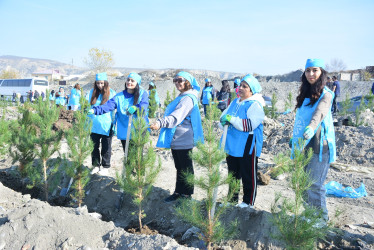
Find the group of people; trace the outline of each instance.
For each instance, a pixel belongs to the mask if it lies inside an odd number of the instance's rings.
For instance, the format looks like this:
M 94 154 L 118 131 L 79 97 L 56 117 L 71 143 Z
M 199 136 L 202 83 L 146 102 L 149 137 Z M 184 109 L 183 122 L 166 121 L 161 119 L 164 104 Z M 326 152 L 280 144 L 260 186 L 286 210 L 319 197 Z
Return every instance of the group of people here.
M 220 96 L 219 102 L 226 104 L 218 107 L 223 111 L 219 122 L 224 126 L 228 126 L 225 148 L 228 170 L 237 180 L 241 180 L 243 185 L 243 200 L 239 204 L 239 192 L 234 195 L 231 201 L 241 208 L 254 207 L 257 191 L 257 162 L 262 150 L 263 140 L 264 101 L 261 94 L 262 88 L 257 79 L 253 75 L 249 74 L 244 77 L 235 81 L 237 97 L 229 102 L 230 87 L 225 83 L 219 92 L 214 91 L 210 79 L 205 79 L 205 86 L 200 100 L 204 106 L 204 113 L 209 102 Z M 305 149 L 312 148 L 314 153 L 311 162 L 305 167 L 310 173 L 313 184 L 306 195 L 306 203 L 321 209 L 323 217 L 327 222 L 328 218 L 326 206 L 324 183 L 330 163 L 335 160 L 336 151 L 334 130 L 331 109 L 335 95 L 327 86 L 327 74 L 323 60 L 317 59 L 308 59 L 301 80 L 301 84 L 297 98 L 296 115 L 293 133 L 290 144 L 292 148 L 291 158 L 296 149 Z M 180 94 L 166 107 L 164 117 L 158 119 L 148 127 L 153 130 L 161 129 L 156 147 L 171 149 L 177 174 L 174 192 L 163 200 L 167 203 L 171 203 L 179 199 L 189 199 L 194 192 L 194 187 L 189 185 L 184 178 L 185 173 L 194 174 L 193 162 L 189 154 L 198 142 L 204 142 L 204 138 L 198 99 L 200 87 L 197 81 L 190 73 L 182 71 L 174 77 L 173 82 Z M 127 134 L 128 124 L 130 115 L 137 117 L 142 116 L 148 122 L 147 113 L 139 110 L 147 110 L 149 104 L 148 93 L 141 88 L 141 76 L 136 73 L 130 73 L 127 78 L 124 90 L 118 93 L 111 89 L 105 72 L 96 75 L 96 80 L 88 98 L 91 108 L 88 113 L 93 122 L 91 137 L 95 145 L 92 154 L 92 164 L 100 171 L 106 171 L 110 166 L 112 129 L 117 126 L 117 136 L 121 141 L 123 148 L 129 141 Z M 304 144 L 300 145 L 300 139 L 304 139 Z
M 58 106 L 67 106 L 69 110 L 77 111 L 80 107 L 81 88 L 79 84 L 77 82 L 71 90 L 70 95 L 67 95 L 63 87 L 59 87 L 59 89 L 56 93 L 53 89 L 49 96 L 49 100 L 54 103 Z

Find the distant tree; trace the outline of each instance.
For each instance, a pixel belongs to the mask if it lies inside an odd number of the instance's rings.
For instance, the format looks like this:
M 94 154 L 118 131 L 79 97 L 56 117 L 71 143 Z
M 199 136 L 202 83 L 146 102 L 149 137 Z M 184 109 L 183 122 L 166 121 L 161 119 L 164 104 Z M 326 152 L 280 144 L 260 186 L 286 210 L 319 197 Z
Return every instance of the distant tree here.
M 173 99 L 171 98 L 169 90 L 168 89 L 166 94 L 167 94 L 165 101 L 164 99 L 164 106 L 165 108 L 170 104 Z
M 87 65 L 91 72 L 91 75 L 94 75 L 100 72 L 106 72 L 113 67 L 114 63 L 113 54 L 112 52 L 108 50 L 95 48 L 91 48 L 89 51 L 88 56 L 84 59 L 84 63 Z
M 9 67 L 7 67 L 7 68 L 1 71 L 0 75 L 0 79 L 14 79 L 21 78 L 21 76 L 20 72 L 15 69 L 13 69 Z
M 11 122 L 6 119 L 5 118 L 5 112 L 3 109 L 3 115 L 0 119 L 0 156 L 2 156 L 6 154 L 6 152 L 10 146 L 11 132 L 9 128 L 10 128 Z
M 343 60 L 342 59 L 334 58 L 329 62 L 331 63 L 327 64 L 326 65 L 326 70 L 329 72 L 337 72 L 344 71 L 347 67 Z

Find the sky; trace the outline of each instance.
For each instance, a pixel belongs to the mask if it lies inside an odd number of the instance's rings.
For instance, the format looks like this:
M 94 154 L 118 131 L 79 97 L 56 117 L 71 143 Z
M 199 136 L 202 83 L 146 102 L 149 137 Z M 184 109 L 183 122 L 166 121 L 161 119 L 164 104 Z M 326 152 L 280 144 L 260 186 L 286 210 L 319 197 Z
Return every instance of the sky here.
M 92 47 L 112 51 L 116 67 L 143 68 L 161 69 L 167 68 L 200 69 L 242 73 L 254 73 L 265 75 L 284 74 L 304 67 L 307 58 L 322 58 L 328 63 L 335 59 L 343 61 L 349 69 L 357 69 L 374 64 L 374 0 L 319 0 L 309 1 L 265 0 L 261 1 L 243 0 L 165 0 L 161 1 L 155 0 L 89 0 L 0 0 L 0 55 L 10 55 L 53 60 L 84 67 L 84 59 Z

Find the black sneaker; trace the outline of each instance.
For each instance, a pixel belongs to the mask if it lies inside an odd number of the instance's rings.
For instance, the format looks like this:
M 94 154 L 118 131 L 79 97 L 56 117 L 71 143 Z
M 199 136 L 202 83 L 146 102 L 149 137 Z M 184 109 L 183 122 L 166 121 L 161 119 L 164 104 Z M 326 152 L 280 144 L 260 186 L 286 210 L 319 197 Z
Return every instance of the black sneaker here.
M 179 198 L 181 197 L 181 195 L 177 193 L 173 193 L 173 194 L 166 198 L 164 200 L 165 203 L 169 203 L 173 202 Z

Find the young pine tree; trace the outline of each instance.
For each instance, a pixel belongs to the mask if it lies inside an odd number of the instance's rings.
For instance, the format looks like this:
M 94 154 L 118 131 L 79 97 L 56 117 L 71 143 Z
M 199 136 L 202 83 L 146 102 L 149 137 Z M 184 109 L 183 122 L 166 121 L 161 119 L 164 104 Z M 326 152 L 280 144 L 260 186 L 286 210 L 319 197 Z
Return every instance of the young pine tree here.
M 291 110 L 292 108 L 292 103 L 293 97 L 291 92 L 289 92 L 287 98 L 286 102 L 285 103 L 285 111 Z
M 36 126 L 33 124 L 32 119 L 33 112 L 29 102 L 27 102 L 22 106 L 18 106 L 19 117 L 10 127 L 10 134 L 11 132 L 9 152 L 13 164 L 19 162 L 18 170 L 22 177 L 26 177 L 28 169 L 32 164 L 36 156 L 34 141 L 37 132 Z
M 359 105 L 356 109 L 355 112 L 355 127 L 361 126 L 364 122 L 362 116 L 362 112 L 365 110 L 366 106 L 364 101 L 364 97 L 362 97 Z
M 219 138 L 217 138 L 217 133 L 214 129 L 221 113 L 214 105 L 210 104 L 207 111 L 207 118 L 203 122 L 205 143 L 198 143 L 197 148 L 190 156 L 196 163 L 206 169 L 206 174 L 199 177 L 188 174 L 186 176 L 188 183 L 204 190 L 206 194 L 206 198 L 201 202 L 185 199 L 181 203 L 176 209 L 177 214 L 184 220 L 200 229 L 202 233 L 201 238 L 206 244 L 208 249 L 211 249 L 212 243 L 232 237 L 237 233 L 237 221 L 233 221 L 230 225 L 223 225 L 220 218 L 224 213 L 228 206 L 216 206 L 216 196 L 217 188 L 222 185 L 230 185 L 232 188 L 227 197 L 222 200 L 222 204 L 227 204 L 239 187 L 239 182 L 236 182 L 230 174 L 226 177 L 222 177 L 219 172 L 221 163 L 225 159 L 226 154 L 219 144 Z
M 168 89 L 167 91 L 167 95 L 165 100 L 164 101 L 164 106 L 165 108 L 170 104 L 173 99 L 171 99 L 170 93 Z
M 346 93 L 346 96 L 343 102 L 341 102 L 341 106 L 340 113 L 342 116 L 346 116 L 348 114 L 348 110 L 352 107 L 353 103 L 351 101 L 348 93 Z
M 155 118 L 155 115 L 158 108 L 158 105 L 156 101 L 156 91 L 152 90 L 150 91 L 149 104 L 149 111 L 148 116 L 151 118 Z
M 277 98 L 276 94 L 274 93 L 272 94 L 272 98 L 271 102 L 272 106 L 270 110 L 270 115 L 272 119 L 276 119 L 278 117 L 276 105 L 278 99 Z
M 80 100 L 81 109 L 74 112 L 74 118 L 75 118 L 73 126 L 66 133 L 67 143 L 70 149 L 68 156 L 72 163 L 67 167 L 67 175 L 74 179 L 74 183 L 73 187 L 75 191 L 72 195 L 72 198 L 77 201 L 78 206 L 80 207 L 82 203 L 85 196 L 85 187 L 90 179 L 90 172 L 88 168 L 83 165 L 84 160 L 89 157 L 93 149 L 93 143 L 90 136 L 92 124 L 90 119 L 87 116 L 87 112 L 89 105 L 82 92 Z
M 140 232 L 143 232 L 142 218 L 146 216 L 142 208 L 142 204 L 151 191 L 153 183 L 154 183 L 157 176 L 161 169 L 161 162 L 159 158 L 156 166 L 156 155 L 153 149 L 146 123 L 142 116 L 139 116 L 133 120 L 133 128 L 131 132 L 131 143 L 129 149 L 129 158 L 124 165 L 125 168 L 122 174 L 117 173 L 117 182 L 122 189 L 133 197 L 133 202 L 138 208 L 137 212 Z M 126 143 L 130 143 L 129 139 Z
M 10 146 L 11 135 L 12 135 L 10 130 L 11 122 L 5 119 L 5 111 L 3 111 L 3 114 L 1 118 L 0 119 L 0 156 L 4 156 L 8 150 Z
M 294 158 L 290 163 L 290 165 L 283 168 L 290 171 L 289 185 L 295 193 L 294 200 L 282 197 L 280 193 L 276 194 L 275 202 L 272 204 L 271 211 L 273 216 L 272 220 L 278 230 L 278 234 L 273 236 L 285 242 L 287 249 L 313 249 L 317 240 L 325 237 L 329 227 L 319 227 L 317 226 L 322 217 L 321 212 L 317 209 L 308 205 L 304 201 L 304 194 L 310 187 L 312 183 L 308 174 L 304 169 L 311 159 L 313 153 L 311 148 L 308 152 L 295 149 L 294 154 Z M 302 145 L 305 143 L 301 140 L 298 145 Z
M 44 101 L 40 97 L 33 106 L 35 109 L 36 113 L 32 115 L 32 121 L 38 129 L 38 132 L 33 141 L 36 149 L 36 155 L 39 159 L 33 168 L 29 168 L 28 175 L 33 184 L 31 185 L 39 185 L 43 186 L 46 202 L 48 198 L 49 189 L 54 187 L 51 185 L 56 183 L 49 183 L 49 178 L 53 178 L 56 173 L 57 175 L 58 166 L 56 165 L 47 164 L 47 162 L 53 154 L 59 150 L 63 133 L 61 130 L 57 131 L 53 131 L 53 125 L 59 118 L 60 109 L 54 105 Z

